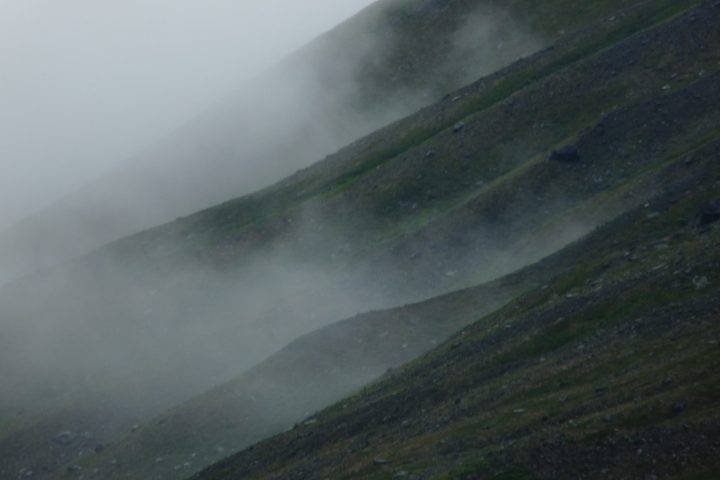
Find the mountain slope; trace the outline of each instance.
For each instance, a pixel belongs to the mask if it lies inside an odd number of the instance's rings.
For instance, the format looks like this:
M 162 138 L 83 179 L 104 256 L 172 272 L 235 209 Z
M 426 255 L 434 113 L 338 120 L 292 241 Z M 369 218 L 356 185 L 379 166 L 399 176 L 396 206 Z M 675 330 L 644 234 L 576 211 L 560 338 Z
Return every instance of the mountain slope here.
M 96 477 L 108 480 L 116 478 L 182 478 L 221 459 L 230 452 L 237 451 L 273 434 L 283 431 L 307 415 L 356 390 L 387 371 L 415 358 L 476 318 L 479 312 L 488 312 L 524 289 L 525 279 L 514 278 L 499 284 L 473 288 L 419 304 L 389 310 L 366 313 L 324 328 L 300 338 L 237 378 L 142 424 L 117 444 L 109 445 L 99 454 L 87 457 L 66 477 L 71 478 L 78 472 L 96 472 Z
M 669 479 L 715 478 L 720 471 L 718 436 L 720 425 L 717 400 L 720 297 L 718 293 L 720 262 L 720 141 L 715 140 L 681 157 L 662 174 L 667 192 L 601 228 L 567 250 L 575 254 L 563 259 L 564 251 L 553 257 L 570 267 L 567 272 L 472 325 L 429 354 L 289 431 L 232 457 L 194 477 L 198 479 L 431 478 L 460 479 L 656 478 Z
M 667 187 L 667 171 L 663 166 L 676 161 L 678 157 L 717 136 L 718 77 L 708 73 L 673 92 L 659 87 L 661 96 L 616 110 L 603 118 L 593 127 L 583 132 L 573 143 L 581 162 L 576 165 L 565 165 L 544 159 L 529 164 L 526 171 L 513 177 L 512 189 L 518 192 L 535 191 L 548 195 L 554 188 L 561 189 L 563 197 L 574 204 L 572 209 L 563 210 L 578 218 L 592 211 L 613 212 L 657 193 Z M 197 466 L 211 457 L 191 457 L 193 453 L 209 450 L 202 438 L 225 438 L 222 444 L 232 445 L 232 440 L 245 441 L 254 437 L 247 434 L 246 411 L 235 412 L 231 407 L 235 398 L 227 392 L 211 401 L 202 398 L 192 404 L 194 408 L 182 409 L 174 415 L 177 423 L 162 428 L 150 423 L 142 435 L 128 437 L 117 450 L 111 447 L 96 463 L 101 463 L 109 458 L 125 458 L 117 468 L 118 476 L 140 471 L 128 466 L 129 458 L 153 460 L 158 456 L 175 458 L 182 466 L 186 460 Z M 694 12 L 648 34 L 663 38 L 677 38 L 677 33 L 691 24 L 687 19 L 699 14 Z M 629 50 L 627 43 L 606 53 L 597 62 L 617 57 L 619 51 L 627 61 Z M 526 204 L 509 204 L 502 215 L 506 217 L 516 212 L 535 212 Z M 207 418 L 213 412 L 224 412 L 218 423 L 194 420 L 194 413 L 199 411 L 198 418 Z M 272 430 L 271 425 L 281 428 L 279 424 L 258 418 L 266 434 Z M 537 277 L 520 282 L 523 286 L 537 285 L 541 280 Z M 193 424 L 192 435 L 185 435 L 179 425 Z M 438 228 L 436 223 L 432 228 L 443 233 L 462 231 L 457 228 Z M 507 203 L 514 198 L 505 185 L 503 200 Z M 443 222 L 460 223 L 453 218 L 453 210 L 443 218 Z M 642 36 L 632 40 L 631 45 L 643 45 L 646 40 Z M 544 267 L 546 271 L 557 274 L 561 269 L 556 263 L 553 268 Z M 553 222 L 546 217 L 542 221 L 551 224 L 541 226 L 552 232 Z M 353 337 L 350 331 L 342 339 L 352 345 Z M 583 207 L 582 200 L 589 196 L 594 201 Z M 461 222 L 468 226 L 467 215 L 462 215 Z M 292 408 L 281 408 L 282 413 L 292 413 Z M 526 269 L 517 275 L 523 277 L 530 275 Z M 707 25 L 713 25 L 712 17 L 706 16 Z M 519 195 L 521 200 L 528 201 L 527 195 Z M 538 242 L 543 236 L 529 237 Z M 501 225 L 496 222 L 495 228 L 500 232 Z M 553 203 L 545 201 L 545 209 Z M 247 394 L 257 390 L 249 387 Z M 463 276 L 457 270 L 453 276 Z M 158 466 L 158 472 L 167 466 Z M 343 371 L 350 377 L 353 372 Z M 523 218 L 532 220 L 532 215 Z
M 81 453 L 92 456 L 95 446 L 117 440 L 135 424 L 233 377 L 297 337 L 360 311 L 415 301 L 498 277 L 557 250 L 606 220 L 656 194 L 664 186 L 656 179 L 667 163 L 718 135 L 718 10 L 710 4 L 688 13 L 698 2 L 652 1 L 622 7 L 604 1 L 594 6 L 593 20 L 582 33 L 570 33 L 553 46 L 458 91 L 440 102 L 367 137 L 270 188 L 128 238 L 67 265 L 21 280 L 0 291 L 2 359 L 0 367 L 9 387 L 3 391 L 0 435 L 5 472 L 16 472 L 32 463 L 35 472 L 53 471 Z M 91 434 L 68 448 L 47 448 L 48 440 L 66 429 Z M 552 150 L 571 145 L 578 162 L 556 161 Z
M 252 191 L 277 180 L 389 122 L 410 113 L 483 74 L 489 73 L 544 45 L 542 33 L 534 34 L 529 25 L 512 21 L 507 8 L 490 6 L 483 2 L 403 2 L 388 0 L 378 3 L 324 35 L 246 85 L 178 131 L 96 181 L 30 217 L 0 235 L 0 283 L 85 253 L 103 244 L 141 230 Z M 550 10 L 542 8 L 530 18 L 541 25 Z

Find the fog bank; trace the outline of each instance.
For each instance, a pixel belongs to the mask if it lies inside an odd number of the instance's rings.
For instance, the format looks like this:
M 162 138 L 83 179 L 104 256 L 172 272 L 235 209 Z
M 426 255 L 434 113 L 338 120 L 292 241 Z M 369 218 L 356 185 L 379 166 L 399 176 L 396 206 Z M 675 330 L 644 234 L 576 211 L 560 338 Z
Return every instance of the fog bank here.
M 304 43 L 366 6 L 372 0 L 311 0 L 300 2 L 289 0 L 265 0 L 260 2 L 221 0 L 210 3 L 193 0 L 98 2 L 86 0 L 5 0 L 0 3 L 0 213 L 0 229 L 72 191 L 155 142 Z

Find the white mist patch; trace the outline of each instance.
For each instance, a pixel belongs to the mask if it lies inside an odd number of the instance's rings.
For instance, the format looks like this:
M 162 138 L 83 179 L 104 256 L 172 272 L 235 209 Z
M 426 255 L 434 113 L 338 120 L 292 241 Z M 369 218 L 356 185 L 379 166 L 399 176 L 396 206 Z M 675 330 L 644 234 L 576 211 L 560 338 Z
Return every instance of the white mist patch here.
M 458 75 L 460 84 L 464 84 L 475 80 L 481 76 L 489 74 L 507 65 L 509 58 L 517 59 L 530 55 L 544 46 L 546 42 L 518 22 L 507 12 L 501 9 L 484 6 L 480 6 L 468 17 L 452 38 L 453 47 L 448 57 L 446 69 L 454 75 Z

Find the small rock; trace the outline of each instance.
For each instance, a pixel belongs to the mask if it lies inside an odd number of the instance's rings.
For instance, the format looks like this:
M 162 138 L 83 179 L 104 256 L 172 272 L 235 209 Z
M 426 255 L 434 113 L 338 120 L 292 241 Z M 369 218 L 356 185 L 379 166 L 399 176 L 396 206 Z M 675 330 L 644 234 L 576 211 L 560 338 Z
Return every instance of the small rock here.
M 691 227 L 700 228 L 705 227 L 717 222 L 720 221 L 720 205 L 712 205 L 705 208 L 695 217 L 691 223 Z
M 686 403 L 681 401 L 677 401 L 671 406 L 672 413 L 676 415 L 682 413 L 687 407 Z
M 63 446 L 67 446 L 71 444 L 76 440 L 78 435 L 74 431 L 67 430 L 57 434 L 53 439 L 54 442 L 58 444 Z
M 466 126 L 464 122 L 457 122 L 453 127 L 453 131 L 454 133 L 458 133 L 465 129 L 465 125 Z
M 377 465 L 383 465 L 388 464 L 391 462 L 389 460 L 381 457 L 376 457 L 373 461 L 374 464 Z
M 703 277 L 696 277 L 692 280 L 697 290 L 701 290 L 707 288 L 709 285 L 709 281 L 707 277 L 705 276 L 701 276 Z
M 571 164 L 579 162 L 581 158 L 578 150 L 574 145 L 570 145 L 554 151 L 550 155 L 549 160 L 554 161 L 561 163 Z

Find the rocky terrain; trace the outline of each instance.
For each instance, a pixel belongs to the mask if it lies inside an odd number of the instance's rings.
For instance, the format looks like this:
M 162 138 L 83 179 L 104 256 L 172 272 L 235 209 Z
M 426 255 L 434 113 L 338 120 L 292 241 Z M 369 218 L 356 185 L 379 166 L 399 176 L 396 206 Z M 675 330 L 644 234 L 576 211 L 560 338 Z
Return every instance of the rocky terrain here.
M 20 279 L 0 289 L 0 372 L 7 381 L 0 395 L 0 478 L 207 478 L 518 478 L 712 478 L 717 473 L 715 383 L 717 344 L 718 143 L 720 136 L 720 5 L 713 1 L 563 2 L 503 2 L 475 2 L 386 0 L 327 35 L 351 39 L 361 32 L 393 32 L 388 62 L 363 69 L 369 86 L 357 99 L 378 91 L 399 99 L 408 91 L 430 91 L 420 110 L 379 129 L 269 187 L 114 242 L 74 260 Z M 490 65 L 448 70 L 441 62 L 470 12 L 512 27 L 519 50 Z M 475 47 L 513 42 L 492 29 Z M 321 41 L 292 57 L 298 62 L 320 49 Z
M 711 479 L 720 474 L 720 420 L 717 407 L 720 312 L 718 285 L 720 230 L 720 142 L 713 141 L 676 160 L 663 174 L 666 192 L 604 226 L 542 263 L 572 265 L 567 271 L 466 328 L 438 348 L 284 433 L 215 465 L 193 479 L 321 479 L 325 478 L 504 479 L 612 478 Z

